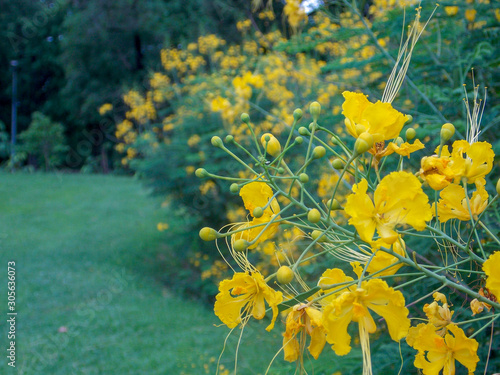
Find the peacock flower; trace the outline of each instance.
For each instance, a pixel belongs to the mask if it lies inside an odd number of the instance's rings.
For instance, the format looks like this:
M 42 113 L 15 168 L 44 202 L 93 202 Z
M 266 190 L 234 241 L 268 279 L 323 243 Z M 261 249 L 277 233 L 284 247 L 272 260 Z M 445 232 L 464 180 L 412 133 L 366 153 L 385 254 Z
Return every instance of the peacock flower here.
M 362 240 L 371 244 L 376 229 L 385 244 L 392 244 L 397 241 L 398 237 L 395 227 L 401 225 L 409 225 L 419 231 L 425 229 L 426 221 L 431 220 L 432 214 L 427 195 L 423 192 L 421 184 L 415 176 L 407 172 L 393 172 L 382 179 L 375 191 L 373 202 L 367 193 L 368 182 L 364 179 L 353 187 L 353 194 L 349 195 L 345 207 L 345 212 L 350 216 L 349 223 L 355 227 Z
M 334 290 L 340 288 L 342 284 L 344 284 L 355 281 L 352 277 L 345 275 L 344 271 L 335 267 L 334 269 L 328 269 L 324 271 L 318 282 L 318 286 L 322 289 L 319 294 L 325 294 L 327 295 L 320 300 L 321 305 L 327 305 L 341 293 L 341 292 L 329 294 Z M 337 287 L 334 285 L 339 285 L 337 284 L 341 284 Z
M 495 296 L 497 300 L 500 300 L 500 251 L 498 251 L 489 256 L 489 258 L 483 263 L 483 270 L 487 276 L 486 283 L 486 287 L 490 293 L 491 293 Z
M 375 142 L 380 142 L 396 138 L 399 134 L 409 117 L 394 109 L 390 103 L 378 101 L 375 103 L 371 103 L 365 94 L 346 91 L 343 94 L 345 100 L 342 106 L 343 111 L 342 113 L 345 117 L 345 123 L 347 130 L 353 137 L 357 138 L 361 133 L 366 132 L 370 133 L 373 137 Z
M 486 142 L 475 142 L 471 144 L 465 140 L 458 140 L 453 143 L 451 155 L 449 155 L 451 162 L 450 166 L 455 176 L 455 183 L 464 178 L 466 178 L 469 184 L 475 183 L 477 180 L 482 179 L 491 171 L 493 166 L 494 152 L 490 143 Z M 448 152 L 443 147 L 443 155 L 448 156 Z
M 398 258 L 382 250 L 378 250 L 370 262 L 366 271 L 370 274 L 378 271 L 377 276 L 385 276 L 394 275 L 404 264 L 399 262 Z M 405 248 L 406 248 L 404 240 L 400 236 L 393 244 L 389 244 L 380 239 L 374 242 L 373 245 L 372 251 L 376 251 L 382 247 L 389 249 L 391 249 L 396 253 L 402 256 L 405 256 Z M 378 272 L 383 269 L 385 269 L 384 271 Z
M 451 321 L 453 315 L 453 311 L 450 311 L 447 301 L 446 297 L 443 293 L 435 292 L 433 295 L 434 301 L 430 304 L 425 304 L 423 310 L 429 320 L 429 324 L 432 324 L 435 328 L 436 332 L 441 336 L 443 336 L 445 332 L 445 327 L 452 322 Z M 437 303 L 441 301 L 441 306 Z
M 416 139 L 412 144 L 405 142 L 400 145 L 396 144 L 397 143 L 391 142 L 387 147 L 388 151 L 391 153 L 395 152 L 399 155 L 408 157 L 409 158 L 411 153 L 412 153 L 421 149 L 425 148 L 424 144 L 421 143 L 420 140 Z
M 278 229 L 279 224 L 271 221 L 276 218 L 276 214 L 280 212 L 280 207 L 276 199 L 273 198 L 273 191 L 265 182 L 251 182 L 241 188 L 239 193 L 243 200 L 245 208 L 249 211 L 253 219 L 246 223 L 240 225 L 235 229 L 241 229 L 253 227 L 236 233 L 232 235 L 232 242 L 243 239 L 253 244 L 247 248 L 253 249 L 263 242 L 274 237 Z M 263 208 L 261 217 L 254 217 L 254 210 L 257 208 Z
M 273 312 L 272 320 L 266 330 L 271 331 L 278 315 L 278 305 L 283 301 L 283 297 L 282 293 L 273 289 L 267 285 L 262 275 L 257 272 L 253 273 L 235 273 L 231 280 L 223 280 L 219 285 L 219 292 L 216 297 L 214 311 L 221 321 L 230 328 L 234 328 L 241 322 L 246 323 L 251 316 L 259 320 L 264 318 L 266 309 L 265 302 L 270 306 Z
M 472 300 L 470 304 L 471 309 L 473 313 L 473 316 L 480 313 L 485 309 L 489 311 L 491 309 L 491 305 L 488 304 L 480 301 L 476 298 L 477 299 Z M 486 297 L 485 296 L 484 292 L 482 287 L 477 294 L 481 295 L 482 297 Z
M 474 219 L 475 219 L 486 209 L 488 202 L 488 194 L 484 186 L 484 181 L 476 180 L 476 190 L 472 195 L 468 204 L 464 188 L 461 186 L 456 184 L 452 184 L 443 189 L 440 194 L 440 199 L 437 205 L 439 221 L 441 222 L 445 222 L 451 219 L 457 219 L 463 221 L 471 220 L 471 212 Z
M 313 358 L 317 359 L 323 349 L 326 342 L 326 335 L 322 325 L 322 313 L 318 310 L 305 304 L 301 304 L 293 306 L 286 319 L 286 330 L 283 336 L 283 342 L 284 356 L 286 361 L 293 362 L 299 358 L 305 345 L 305 333 L 311 337 L 308 349 Z
M 369 341 L 369 334 L 375 332 L 377 328 L 375 321 L 371 315 L 370 310 L 383 317 L 387 325 L 391 338 L 395 341 L 399 341 L 407 335 L 410 324 L 408 317 L 409 312 L 405 305 L 405 301 L 402 293 L 389 287 L 386 282 L 380 279 L 372 279 L 362 282 L 359 288 L 351 287 L 336 298 L 324 308 L 323 317 L 323 326 L 327 333 L 326 339 L 337 355 L 347 355 L 351 349 L 350 343 L 351 339 L 347 329 L 351 321 L 358 323 L 360 341 L 363 353 L 363 360 L 364 366 L 363 375 L 372 374 Z
M 477 353 L 478 345 L 477 341 L 466 337 L 462 329 L 454 324 L 449 324 L 446 328 L 446 334 L 442 337 L 436 333 L 434 326 L 431 324 L 421 324 L 414 329 L 418 329 L 415 336 L 407 343 L 418 351 L 414 363 L 415 367 L 421 369 L 424 375 L 437 375 L 443 369 L 443 374 L 450 375 L 454 375 L 456 367 L 455 360 L 467 367 L 469 375 L 473 373 L 479 360 Z
M 448 164 L 450 163 L 450 159 L 447 157 L 439 157 L 436 155 L 428 157 L 423 157 L 421 160 L 421 166 L 420 170 L 418 174 L 432 189 L 437 190 L 441 190 L 453 182 L 455 176 L 453 171 Z

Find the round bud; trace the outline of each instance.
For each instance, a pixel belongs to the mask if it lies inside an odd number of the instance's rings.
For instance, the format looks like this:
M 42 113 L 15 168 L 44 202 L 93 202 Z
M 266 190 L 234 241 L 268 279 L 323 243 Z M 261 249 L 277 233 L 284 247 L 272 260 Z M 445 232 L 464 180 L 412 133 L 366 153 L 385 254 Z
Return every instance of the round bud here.
M 408 125 L 412 123 L 413 121 L 413 116 L 409 115 L 406 115 L 407 119 L 408 118 L 404 125 Z
M 218 147 L 222 147 L 223 145 L 223 143 L 220 137 L 216 136 L 214 136 L 211 138 L 211 142 L 213 146 Z
M 496 190 L 498 195 L 499 194 L 500 196 L 500 179 L 499 179 L 496 185 Z
M 359 155 L 367 151 L 373 146 L 374 142 L 373 136 L 369 133 L 367 132 L 363 132 L 365 133 L 360 134 L 355 143 L 354 148 L 355 153 Z
M 406 131 L 406 139 L 409 141 L 413 140 L 416 136 L 416 130 L 413 128 L 408 128 Z
M 226 143 L 233 143 L 234 139 L 233 135 L 227 135 L 225 138 Z
M 294 119 L 297 121 L 301 119 L 303 115 L 303 113 L 301 109 L 298 108 L 294 110 L 293 115 Z
M 320 114 L 321 110 L 321 104 L 316 101 L 314 102 L 312 102 L 309 107 L 309 110 L 312 116 L 314 121 L 316 122 Z
M 250 244 L 249 243 L 249 242 L 243 239 L 239 239 L 235 241 L 233 245 L 233 249 L 237 252 L 242 252 L 246 250 Z
M 454 134 L 455 132 L 455 128 L 453 124 L 449 123 L 444 123 L 441 129 L 440 137 L 441 135 L 441 140 L 444 142 L 448 141 Z
M 278 156 L 281 152 L 281 147 L 280 143 L 273 135 L 269 133 L 266 133 L 261 136 L 261 143 L 263 147 L 267 150 L 267 153 L 274 157 Z
M 314 208 L 309 211 L 307 216 L 308 220 L 312 223 L 318 223 L 321 219 L 321 215 L 319 211 L 316 209 Z
M 234 194 L 237 194 L 238 193 L 240 189 L 238 184 L 236 183 L 234 183 L 230 185 L 230 192 Z
M 404 142 L 402 138 L 401 137 L 397 137 L 395 141 L 396 145 L 398 145 L 400 147 Z
M 311 132 L 314 131 L 318 130 L 317 129 L 317 123 L 316 125 L 313 121 L 313 123 L 310 123 L 308 127 Z
M 295 139 L 295 143 L 299 145 L 301 145 L 303 142 L 303 138 L 299 136 L 298 135 Z
M 293 280 L 294 276 L 294 274 L 291 268 L 287 266 L 281 266 L 278 270 L 276 275 L 277 279 L 280 284 L 288 284 Z
M 283 167 L 279 167 L 278 169 L 278 173 L 281 174 L 285 173 L 285 169 Z
M 242 113 L 240 119 L 241 117 L 241 121 L 248 124 L 250 122 L 250 118 L 248 114 L 246 113 Z
M 307 183 L 309 180 L 309 176 L 305 173 L 301 173 L 299 176 L 299 181 L 303 183 Z
M 332 144 L 334 145 L 338 145 L 339 143 L 338 144 L 338 139 L 334 136 L 332 136 L 331 141 Z
M 344 168 L 344 164 L 342 160 L 339 158 L 337 158 L 333 160 L 332 163 L 333 168 L 337 170 L 340 170 Z
M 307 128 L 303 127 L 299 127 L 298 131 L 300 135 L 305 136 L 309 135 L 310 133 Z
M 208 177 L 209 174 L 208 173 L 204 168 L 199 168 L 195 171 L 195 175 L 199 178 L 203 178 Z
M 342 208 L 340 204 L 337 199 L 334 198 L 327 201 L 327 206 L 331 211 L 336 210 L 338 210 Z
M 256 207 L 253 211 L 253 217 L 258 218 L 262 217 L 264 212 L 264 210 L 260 207 Z
M 320 239 L 316 242 L 327 242 L 327 237 L 324 235 L 322 234 L 325 233 L 319 230 L 314 230 L 311 234 L 312 239 L 315 240 L 319 238 Z
M 205 227 L 199 231 L 199 235 L 202 240 L 205 241 L 213 241 L 213 240 L 217 239 L 218 235 L 217 230 L 216 232 L 213 228 Z
M 322 146 L 316 146 L 313 150 L 312 155 L 313 159 L 318 159 L 324 157 L 326 153 L 326 149 Z

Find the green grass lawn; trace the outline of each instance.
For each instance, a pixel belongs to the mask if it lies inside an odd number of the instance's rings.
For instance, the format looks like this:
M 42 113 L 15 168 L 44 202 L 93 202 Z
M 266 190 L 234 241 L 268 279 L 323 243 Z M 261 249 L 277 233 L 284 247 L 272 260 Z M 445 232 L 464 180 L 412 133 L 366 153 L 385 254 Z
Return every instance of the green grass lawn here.
M 165 221 L 166 213 L 138 182 L 128 177 L 54 174 L 0 174 L 0 308 L 1 318 L 0 347 L 2 351 L 0 374 L 80 374 L 213 374 L 228 329 L 214 326 L 221 323 L 207 307 L 175 295 L 175 291 L 167 290 L 148 271 L 166 235 L 156 230 L 156 223 Z M 267 335 L 269 341 L 261 341 L 267 322 L 255 322 L 246 329 L 239 357 L 238 374 L 262 374 L 280 346 L 280 330 Z M 17 323 L 16 328 L 16 370 L 8 368 L 6 355 L 8 344 L 6 323 L 7 311 L 7 261 L 16 262 Z M 236 329 L 229 341 L 221 363 L 232 369 L 235 349 L 238 333 Z M 281 354 L 271 374 L 293 374 L 292 366 L 283 366 Z

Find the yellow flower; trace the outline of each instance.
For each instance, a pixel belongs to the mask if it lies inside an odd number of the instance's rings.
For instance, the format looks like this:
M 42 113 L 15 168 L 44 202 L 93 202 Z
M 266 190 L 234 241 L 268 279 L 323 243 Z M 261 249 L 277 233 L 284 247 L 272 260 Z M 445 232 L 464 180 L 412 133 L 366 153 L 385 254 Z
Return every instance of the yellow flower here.
M 395 143 L 393 142 L 389 143 L 388 147 L 387 148 L 390 153 L 395 152 L 401 156 L 405 156 L 409 158 L 411 153 L 424 148 L 425 147 L 418 139 L 416 140 L 415 140 L 413 144 L 411 144 L 407 142 L 403 143 L 399 146 Z
M 465 17 L 468 22 L 474 22 L 474 21 L 476 17 L 477 11 L 474 9 L 467 9 L 465 12 Z
M 433 325 L 429 324 L 422 324 L 417 327 L 418 331 L 411 346 L 418 351 L 414 364 L 417 368 L 422 369 L 424 375 L 437 375 L 442 369 L 444 374 L 451 375 L 455 375 L 455 361 L 457 361 L 466 367 L 471 375 L 474 371 L 479 358 L 476 353 L 477 352 L 478 344 L 476 340 L 467 338 L 462 329 L 453 324 L 449 324 L 446 328 L 447 333 L 442 337 L 437 334 Z
M 369 341 L 369 334 L 375 332 L 377 328 L 374 320 L 369 310 L 373 311 L 385 319 L 391 338 L 395 341 L 399 341 L 407 335 L 410 324 L 408 317 L 408 310 L 405 306 L 405 301 L 402 293 L 388 287 L 387 283 L 380 279 L 372 279 L 367 281 L 363 281 L 360 288 L 351 287 L 340 295 L 323 309 L 323 325 L 327 333 L 327 342 L 332 344 L 332 348 L 337 355 L 347 355 L 351 349 L 350 343 L 351 337 L 348 333 L 347 329 L 350 322 L 354 321 L 358 323 L 361 346 L 363 351 L 364 369 L 364 374 L 371 374 L 371 367 Z
M 98 111 L 101 116 L 102 116 L 111 111 L 112 109 L 113 111 L 113 105 L 109 103 L 106 103 L 99 107 Z
M 440 199 L 437 205 L 438 211 L 439 221 L 445 222 L 451 219 L 458 219 L 462 221 L 467 221 L 471 219 L 464 188 L 461 186 L 456 184 L 452 184 L 442 190 L 440 194 Z M 474 219 L 477 219 L 478 215 L 482 213 L 488 204 L 488 194 L 482 184 L 483 181 L 478 180 L 476 186 L 478 187 L 469 200 L 470 209 Z
M 421 161 L 421 168 L 418 174 L 424 181 L 428 183 L 431 188 L 435 190 L 440 190 L 444 188 L 450 184 L 453 180 L 455 176 L 453 170 L 447 165 L 450 163 L 450 159 L 445 157 L 439 157 L 436 155 L 428 157 L 423 157 Z
M 345 211 L 350 217 L 349 224 L 355 226 L 362 240 L 371 244 L 376 229 L 379 235 L 385 243 L 392 244 L 398 239 L 398 235 L 394 228 L 399 225 L 407 224 L 418 230 L 425 230 L 426 222 L 432 218 L 432 212 L 428 202 L 428 198 L 423 191 L 417 178 L 408 172 L 393 172 L 382 179 L 375 192 L 373 203 L 366 192 L 368 184 L 365 179 L 353 187 L 353 194 L 349 195 L 345 207 Z
M 433 295 L 434 301 L 430 304 L 425 304 L 423 310 L 429 320 L 429 324 L 432 324 L 435 328 L 436 332 L 442 336 L 444 335 L 446 326 L 451 323 L 451 319 L 454 312 L 449 309 L 445 295 L 436 291 Z M 441 302 L 442 306 L 438 306 L 438 302 Z
M 500 250 L 490 255 L 490 256 L 483 265 L 483 270 L 487 276 L 486 283 L 486 287 L 489 291 L 491 293 L 500 301 Z
M 323 314 L 318 310 L 307 305 L 295 305 L 286 318 L 286 330 L 283 336 L 283 342 L 284 356 L 286 361 L 293 362 L 297 360 L 301 354 L 301 350 L 305 345 L 304 341 L 305 337 L 302 333 L 309 335 L 311 339 L 308 349 L 311 355 L 316 359 L 322 351 L 326 342 L 325 332 L 322 326 L 321 318 Z
M 491 305 L 487 304 L 488 303 L 481 302 L 477 299 L 475 299 L 471 301 L 470 306 L 473 313 L 473 316 L 480 313 L 485 309 L 489 310 L 491 309 Z M 482 287 L 478 292 L 481 296 L 485 297 L 485 295 Z
M 391 104 L 378 101 L 374 103 L 369 102 L 365 94 L 346 91 L 343 94 L 345 100 L 342 106 L 346 126 L 349 133 L 356 138 L 362 133 L 366 131 L 374 137 L 374 141 L 377 142 L 396 138 L 399 134 L 404 124 L 409 118 L 393 108 Z
M 450 16 L 455 16 L 458 12 L 459 9 L 458 6 L 445 6 L 444 9 L 447 15 Z
M 272 308 L 273 314 L 272 320 L 266 330 L 271 331 L 278 315 L 278 309 L 277 305 L 281 303 L 283 299 L 282 293 L 274 290 L 267 285 L 262 275 L 257 272 L 253 273 L 235 273 L 231 280 L 223 280 L 219 285 L 219 292 L 216 297 L 214 311 L 221 321 L 230 328 L 234 328 L 241 322 L 246 323 L 251 316 L 259 320 L 264 318 L 266 309 L 265 302 Z
M 252 221 L 240 225 L 237 229 L 241 229 L 254 226 L 256 227 L 233 234 L 232 239 L 233 242 L 239 239 L 244 239 L 249 242 L 256 242 L 247 248 L 252 249 L 258 246 L 257 245 L 273 237 L 277 231 L 279 223 L 272 223 L 264 230 L 265 226 L 271 221 L 280 210 L 277 200 L 273 198 L 273 191 L 265 182 L 251 182 L 241 188 L 239 193 L 243 200 L 245 208 L 249 211 L 251 216 L 253 217 Z M 263 208 L 263 215 L 259 217 L 254 217 L 254 210 L 258 207 Z
M 336 268 L 332 269 L 328 269 L 324 271 L 318 282 L 318 286 L 322 289 L 318 294 L 328 294 L 335 289 L 338 289 L 335 287 L 327 287 L 337 284 L 341 284 L 353 281 L 355 280 L 352 277 L 346 276 L 343 270 Z M 327 305 L 341 293 L 340 291 L 337 293 L 331 294 L 321 299 L 320 302 L 323 305 Z
M 455 175 L 455 182 L 462 178 L 467 178 L 467 182 L 470 184 L 474 183 L 476 180 L 484 178 L 491 170 L 493 166 L 493 160 L 495 155 L 490 144 L 487 142 L 477 142 L 470 144 L 464 140 L 458 140 L 453 143 L 453 150 L 450 156 L 451 160 L 451 168 Z
M 366 271 L 371 274 L 386 268 L 388 268 L 385 270 L 376 274 L 376 276 L 383 276 L 394 275 L 400 268 L 405 265 L 402 263 L 398 263 L 398 258 L 379 249 L 372 259 Z M 374 242 L 372 250 L 374 251 L 382 247 L 389 249 L 391 249 L 398 254 L 405 257 L 405 243 L 400 237 L 392 244 L 385 243 L 382 239 L 380 239 Z M 391 267 L 389 266 L 394 265 Z

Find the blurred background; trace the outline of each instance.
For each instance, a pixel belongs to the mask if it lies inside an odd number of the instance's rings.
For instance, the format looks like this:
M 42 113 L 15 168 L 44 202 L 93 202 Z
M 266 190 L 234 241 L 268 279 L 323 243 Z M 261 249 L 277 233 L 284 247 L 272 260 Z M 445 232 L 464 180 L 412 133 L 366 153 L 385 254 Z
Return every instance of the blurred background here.
M 295 107 L 304 109 L 303 127 L 311 121 L 306 109 L 311 101 L 320 101 L 322 108 L 321 123 L 349 142 L 342 117 L 343 90 L 362 91 L 373 101 L 380 99 L 409 21 L 415 17 L 416 1 L 367 0 L 363 1 L 123 0 L 62 0 L 14 1 L 0 0 L 0 231 L 0 259 L 3 268 L 9 260 L 17 263 L 17 369 L 2 367 L 2 372 L 24 374 L 186 374 L 233 373 L 235 348 L 240 333 L 233 333 L 217 366 L 227 331 L 213 314 L 212 305 L 219 281 L 231 275 L 213 243 L 202 243 L 195 234 L 204 226 L 217 228 L 246 219 L 240 196 L 231 194 L 226 181 L 196 178 L 195 169 L 204 168 L 213 174 L 246 176 L 242 168 L 209 143 L 212 136 L 232 134 L 239 143 L 251 149 L 248 130 L 238 118 L 244 111 L 250 114 L 257 136 L 268 131 L 285 142 Z M 439 143 L 438 131 L 443 123 L 452 121 L 463 138 L 466 132 L 465 96 L 472 101 L 476 84 L 478 97 L 485 103 L 480 139 L 490 141 L 499 154 L 498 125 L 500 121 L 500 4 L 486 0 L 450 0 L 440 4 L 415 47 L 407 79 L 393 104 L 396 109 L 413 116 L 418 138 L 427 145 L 413 161 L 432 152 Z M 238 374 L 263 374 L 281 346 L 281 330 L 262 335 L 267 322 L 257 322 L 246 328 L 240 351 Z M 361 354 L 359 348 L 346 358 L 337 359 L 329 352 L 313 365 L 316 374 L 360 374 Z M 327 164 L 310 175 L 317 199 L 323 199 L 338 177 Z M 371 354 L 379 373 L 394 373 L 401 365 L 389 362 L 384 353 L 399 348 L 381 339 Z M 275 271 L 278 264 L 272 245 L 263 243 L 253 255 L 263 275 Z M 291 374 L 295 368 L 278 355 L 269 374 Z M 284 232 L 279 239 L 293 250 L 301 247 L 300 233 Z M 434 10 L 434 2 L 422 1 L 422 19 L 424 24 Z M 309 272 L 314 273 L 325 265 L 312 263 Z M 499 176 L 497 161 L 491 175 Z M 412 372 L 411 360 L 404 371 Z

